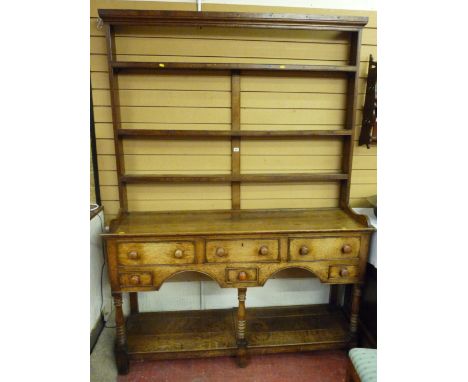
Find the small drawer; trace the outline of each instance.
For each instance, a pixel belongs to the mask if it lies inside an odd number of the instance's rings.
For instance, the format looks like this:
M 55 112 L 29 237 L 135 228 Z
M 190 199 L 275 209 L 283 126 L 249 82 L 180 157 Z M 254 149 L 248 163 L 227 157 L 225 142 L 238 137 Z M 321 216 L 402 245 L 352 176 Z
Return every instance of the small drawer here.
M 152 285 L 152 272 L 130 272 L 126 273 L 119 273 L 119 281 L 121 286 L 129 287 L 148 286 Z
M 336 279 L 336 280 L 347 279 L 352 279 L 358 277 L 359 271 L 357 266 L 341 265 L 334 265 L 329 267 L 329 280 Z
M 238 240 L 215 240 L 206 242 L 206 261 L 210 263 L 222 263 L 245 262 L 274 262 L 279 260 L 279 245 L 277 239 L 240 239 Z
M 118 263 L 121 265 L 157 265 L 161 264 L 166 265 L 191 264 L 195 262 L 195 256 L 194 243 L 189 241 L 165 241 L 163 242 L 126 242 L 118 244 Z
M 347 259 L 359 257 L 360 243 L 360 237 L 330 237 L 328 238 L 292 238 L 289 242 L 289 261 L 313 261 L 331 259 Z
M 250 283 L 258 281 L 258 268 L 226 268 L 226 283 Z

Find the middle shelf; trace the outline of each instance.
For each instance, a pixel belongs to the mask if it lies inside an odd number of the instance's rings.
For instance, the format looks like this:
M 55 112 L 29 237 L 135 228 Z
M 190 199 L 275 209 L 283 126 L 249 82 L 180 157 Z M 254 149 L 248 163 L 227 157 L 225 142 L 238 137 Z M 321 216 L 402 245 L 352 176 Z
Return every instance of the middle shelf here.
M 220 139 L 232 137 L 251 138 L 264 138 L 307 137 L 316 137 L 325 136 L 329 137 L 352 136 L 352 131 L 348 129 L 334 130 L 302 130 L 290 131 L 286 130 L 274 131 L 258 131 L 236 130 L 224 130 L 220 131 L 210 130 L 171 130 L 137 129 L 118 129 L 118 136 L 124 138 L 136 138 L 140 139 L 159 138 L 185 138 Z
M 282 174 L 255 174 L 233 175 L 226 174 L 214 175 L 133 175 L 127 174 L 120 177 L 120 182 L 125 184 L 148 183 L 165 183 L 169 182 L 178 183 L 188 183 L 192 182 L 211 183 L 224 183 L 235 182 L 252 183 L 275 182 L 302 182 L 325 181 L 337 181 L 349 179 L 349 175 L 345 173 L 284 173 Z

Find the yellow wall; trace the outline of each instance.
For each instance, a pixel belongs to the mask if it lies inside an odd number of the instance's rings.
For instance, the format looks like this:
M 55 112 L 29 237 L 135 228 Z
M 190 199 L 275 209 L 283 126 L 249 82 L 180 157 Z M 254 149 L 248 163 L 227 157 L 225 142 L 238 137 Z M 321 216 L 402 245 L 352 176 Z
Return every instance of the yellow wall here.
M 156 33 L 149 28 L 123 29 L 116 41 L 118 60 L 316 64 L 344 64 L 347 56 L 347 40 L 339 32 L 321 32 L 203 28 L 160 28 Z M 230 79 L 228 75 L 127 75 L 119 76 L 121 94 L 123 128 L 230 129 Z M 343 127 L 345 80 L 341 78 L 257 76 L 241 77 L 241 129 L 334 129 Z M 111 1 L 91 1 L 91 69 L 101 194 L 108 220 L 118 212 L 118 196 L 113 141 L 104 31 L 97 28 L 97 8 L 195 10 L 195 4 Z M 125 141 L 124 148 L 128 173 L 230 173 L 230 141 L 138 141 Z M 340 166 L 341 141 L 335 140 L 302 140 L 243 141 L 241 148 L 241 169 L 242 173 L 327 172 L 338 171 Z M 130 210 L 215 209 L 230 208 L 230 185 L 197 185 L 130 185 L 128 192 Z M 286 185 L 276 184 L 242 186 L 241 208 L 271 208 L 332 207 L 337 205 L 338 189 L 335 183 Z M 369 53 L 376 57 L 376 12 L 204 4 L 204 11 L 282 12 L 369 16 L 369 22 L 363 33 L 360 76 L 358 126 L 361 118 Z M 367 149 L 356 145 L 353 166 L 351 206 L 368 206 L 367 197 L 376 194 L 376 148 Z

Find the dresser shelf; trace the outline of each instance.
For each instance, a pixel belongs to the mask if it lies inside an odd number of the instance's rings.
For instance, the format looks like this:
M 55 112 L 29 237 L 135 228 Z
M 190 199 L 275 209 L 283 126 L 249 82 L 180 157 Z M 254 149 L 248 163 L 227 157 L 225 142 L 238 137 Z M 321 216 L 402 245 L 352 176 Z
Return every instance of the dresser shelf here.
M 158 359 L 236 355 L 239 367 L 247 367 L 249 354 L 256 354 L 350 347 L 356 344 L 360 289 L 366 267 L 370 234 L 373 230 L 364 216 L 357 215 L 349 208 L 353 152 L 354 148 L 362 29 L 367 22 L 366 17 L 350 17 L 280 14 L 123 10 L 101 10 L 99 15 L 103 22 L 106 36 L 109 83 L 120 208 L 118 217 L 111 222 L 109 232 L 104 234 L 110 280 L 116 315 L 116 363 L 120 374 L 129 373 L 129 359 Z M 144 26 L 196 27 L 255 28 L 345 32 L 349 37 L 348 55 L 342 59 L 343 65 L 313 65 L 250 63 L 138 62 L 122 61 L 116 45 L 116 32 L 121 31 L 120 26 Z M 135 80 L 139 74 L 177 76 L 185 73 L 205 75 L 214 72 L 230 82 L 230 131 L 192 130 L 150 130 L 121 128 L 131 121 L 123 111 L 119 93 L 119 77 L 125 77 L 125 81 Z M 242 79 L 247 76 L 263 76 L 262 80 L 277 76 L 288 77 L 337 79 L 342 82 L 345 101 L 334 109 L 344 112 L 333 130 L 261 131 L 243 130 Z M 125 165 L 127 140 L 174 139 L 199 140 L 230 140 L 230 171 L 225 174 L 171 174 L 169 168 L 161 168 L 163 174 L 152 174 L 133 167 L 130 172 Z M 305 140 L 309 138 L 341 141 L 332 143 L 341 148 L 340 165 L 336 164 L 336 155 L 330 155 L 330 172 L 245 173 L 241 167 L 242 140 L 285 139 Z M 237 288 L 238 304 L 237 309 L 180 312 L 139 313 L 137 293 L 159 290 L 166 281 L 179 274 L 194 273 L 215 280 L 221 288 Z M 206 211 L 130 212 L 128 193 L 136 190 L 132 184 L 180 184 L 184 183 L 228 184 L 231 189 L 231 206 L 229 210 Z M 277 274 L 292 269 L 307 272 L 330 286 L 329 304 L 303 307 L 246 308 L 247 288 L 261 287 Z M 295 183 L 336 182 L 332 187 L 336 208 L 308 209 L 243 210 L 241 193 L 246 191 L 242 184 L 267 183 Z M 339 285 L 353 285 L 352 306 L 349 317 L 345 317 L 340 308 L 338 289 Z M 130 315 L 126 321 L 123 312 L 123 293 L 130 293 Z M 189 87 L 192 76 L 184 76 L 181 81 Z M 313 125 L 308 120 L 300 126 Z M 331 51 L 339 44 L 330 44 Z
M 124 61 L 111 61 L 110 66 L 113 70 L 120 71 L 136 71 L 140 70 L 147 71 L 147 70 L 160 72 L 165 71 L 181 70 L 186 71 L 250 71 L 275 72 L 316 72 L 357 73 L 357 67 L 352 65 L 307 65 L 285 64 L 254 64 L 232 63 L 198 63 L 176 62 L 146 62 Z
M 148 183 L 189 183 L 193 182 L 206 183 L 227 183 L 231 182 L 254 183 L 295 182 L 320 182 L 331 181 L 348 180 L 348 174 L 336 173 L 331 174 L 327 173 L 285 173 L 283 174 L 248 174 L 235 176 L 231 175 L 144 175 L 124 175 L 120 177 L 120 182 L 125 184 Z
M 127 333 L 129 337 L 128 351 L 130 359 L 171 359 L 204 357 L 208 354 L 212 356 L 226 356 L 235 355 L 237 351 L 236 336 L 236 309 L 146 313 L 141 313 L 130 316 L 127 322 Z M 247 315 L 247 338 L 250 353 L 257 354 L 311 350 L 345 348 L 349 341 L 348 322 L 341 309 L 322 304 L 309 306 L 254 308 L 249 309 Z
M 169 138 L 172 139 L 185 139 L 189 138 L 194 139 L 198 138 L 203 139 L 228 139 L 232 137 L 236 137 L 256 139 L 283 138 L 334 137 L 344 137 L 352 135 L 352 131 L 343 129 L 339 130 L 301 130 L 293 131 L 289 130 L 277 131 L 252 131 L 242 130 L 238 131 L 226 130 L 222 131 L 206 130 L 164 130 L 142 129 L 118 129 L 118 136 L 124 138 L 147 139 Z

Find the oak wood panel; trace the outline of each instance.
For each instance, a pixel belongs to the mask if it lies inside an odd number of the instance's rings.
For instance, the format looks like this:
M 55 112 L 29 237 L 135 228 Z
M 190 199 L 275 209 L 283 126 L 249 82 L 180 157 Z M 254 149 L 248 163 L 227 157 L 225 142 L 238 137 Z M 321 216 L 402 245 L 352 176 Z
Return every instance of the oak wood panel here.
M 206 27 L 200 28 L 187 26 L 183 28 L 167 26 L 162 26 L 158 28 L 156 35 L 168 38 L 181 38 L 185 39 L 198 38 L 202 39 L 205 38 L 223 40 L 245 40 L 274 41 L 305 42 L 303 43 L 314 42 L 347 43 L 346 32 L 338 31 L 329 31 L 323 30 L 311 37 L 310 31 L 280 29 L 272 30 L 258 29 L 253 38 L 251 30 L 238 28 L 228 28 Z M 144 25 L 136 27 L 134 26 L 120 25 L 118 29 L 120 35 L 130 37 L 146 37 L 151 38 L 155 36 L 155 32 L 154 27 Z M 365 26 L 364 33 L 363 45 L 376 45 L 377 42 L 376 29 Z M 98 17 L 90 17 L 90 28 L 91 36 L 103 36 L 102 29 L 98 28 Z
M 127 191 L 129 200 L 170 200 L 179 199 L 182 201 L 186 200 L 211 199 L 230 199 L 230 187 L 226 184 L 154 184 L 150 185 L 136 184 L 130 184 Z M 339 185 L 335 183 L 294 183 L 282 184 L 278 183 L 266 184 L 244 184 L 241 186 L 242 200 L 283 199 L 290 199 L 291 193 L 294 193 L 295 198 L 304 199 L 310 199 L 337 198 L 339 195 Z M 353 184 L 351 188 L 351 195 L 359 198 L 378 193 L 374 183 L 368 184 Z M 101 195 L 103 200 L 118 200 L 118 191 L 116 183 L 115 185 L 103 185 L 101 188 Z
M 363 28 L 368 23 L 368 18 L 357 16 L 313 15 L 277 13 L 260 13 L 219 12 L 191 11 L 179 12 L 175 11 L 139 10 L 99 9 L 98 13 L 105 23 L 116 25 L 146 25 L 159 26 L 163 25 L 178 26 L 194 26 L 205 27 L 205 26 L 224 27 L 227 23 L 230 27 L 253 28 L 286 29 L 329 30 L 339 30 L 352 31 Z
M 345 15 L 366 16 L 369 20 L 365 27 L 372 28 L 376 28 L 377 24 L 377 15 L 375 11 L 365 11 L 313 8 L 283 7 L 284 6 L 269 7 L 253 5 L 211 4 L 203 4 L 203 11 L 231 12 L 263 12 L 268 11 L 276 13 L 287 13 L 310 14 L 314 15 L 318 14 L 329 15 Z M 103 9 L 107 8 L 118 9 L 140 9 L 144 10 L 148 9 L 159 10 L 185 10 L 192 11 L 196 10 L 196 4 L 192 3 L 155 2 L 137 1 L 114 1 L 110 2 L 105 0 L 91 0 L 90 17 L 98 17 L 97 9 Z
M 157 212 L 199 210 L 229 210 L 231 201 L 230 199 L 222 200 L 196 200 L 153 200 L 140 203 L 136 201 L 129 200 L 130 211 L 141 212 L 150 211 Z M 287 209 L 322 208 L 338 208 L 339 204 L 339 199 L 330 199 L 324 198 L 318 199 L 314 198 L 310 199 L 305 198 L 299 199 L 280 199 L 268 198 L 270 199 L 244 200 L 241 201 L 241 208 L 246 210 L 267 209 L 274 209 L 283 208 Z M 106 224 L 112 219 L 116 217 L 119 211 L 119 205 L 118 201 L 104 201 L 106 213 Z M 366 198 L 350 198 L 350 207 L 374 207 Z
M 376 185 L 373 182 L 375 175 L 376 170 L 365 170 L 355 169 L 354 174 L 353 181 L 357 184 Z M 118 183 L 117 178 L 116 171 L 112 170 L 100 170 L 99 173 L 101 185 L 107 186 L 112 185 L 117 185 Z M 323 172 L 319 171 L 316 173 L 319 174 Z M 179 171 L 174 173 L 180 173 Z M 197 172 L 200 173 L 200 171 Z
M 195 262 L 195 251 L 194 242 L 186 241 L 175 241 L 171 242 L 165 241 L 160 242 L 122 242 L 117 245 L 118 251 L 118 263 L 125 266 L 132 265 L 167 264 L 168 265 L 177 264 L 189 264 Z M 179 250 L 179 254 L 175 252 Z
M 306 238 L 308 237 L 290 239 L 289 244 L 289 261 L 314 261 L 328 259 L 341 259 L 345 260 L 351 258 L 358 257 L 360 248 L 360 237 L 348 237 Z M 350 246 L 350 252 L 347 253 L 343 251 L 344 246 Z M 307 251 L 303 252 L 300 250 L 305 247 Z
M 322 210 L 248 211 L 237 212 L 233 211 L 208 212 L 204 211 L 192 211 L 188 213 L 131 213 L 123 215 L 115 228 L 116 233 L 121 231 L 127 234 L 144 234 L 173 235 L 183 234 L 187 235 L 210 234 L 221 234 L 225 233 L 236 234 L 248 234 L 253 231 L 257 233 L 302 232 L 344 230 L 366 230 L 367 228 L 350 217 L 345 211 L 338 209 L 326 209 Z M 114 234 L 106 234 L 105 238 Z M 191 219 L 185 218 L 191 215 Z
M 152 38 L 156 37 L 177 38 L 190 39 L 197 38 L 201 39 L 206 38 L 224 40 L 248 40 L 301 42 L 305 43 L 316 42 L 341 43 L 344 44 L 348 42 L 345 32 L 339 31 L 322 31 L 311 36 L 311 33 L 307 31 L 297 30 L 292 31 L 288 30 L 264 30 L 260 29 L 255 32 L 255 37 L 252 36 L 251 30 L 228 28 L 204 27 L 205 28 L 188 27 L 182 28 L 167 26 L 163 27 L 159 27 L 156 34 L 154 28 L 149 26 L 118 26 L 120 36 L 134 37 L 132 36 Z M 377 34 L 375 28 L 370 28 L 366 26 L 363 31 L 363 45 L 377 45 Z M 91 36 L 104 36 L 102 29 L 98 29 L 98 18 L 90 17 L 90 28 Z
M 119 282 L 122 287 L 133 287 L 152 286 L 152 272 L 134 271 L 129 271 L 127 272 L 119 272 Z
M 243 57 L 268 58 L 280 58 L 317 61 L 346 61 L 348 44 L 311 43 L 307 44 L 308 49 L 304 49 L 304 44 L 290 41 L 284 42 L 271 40 L 267 41 L 200 39 L 157 38 L 123 37 L 117 36 L 116 41 L 116 54 L 121 55 L 147 55 L 178 56 L 182 55 L 186 57 L 196 56 L 211 57 L 235 57 L 242 51 Z M 104 38 L 98 37 L 91 37 L 90 43 L 91 53 L 96 54 L 102 54 L 106 52 Z
M 279 6 L 268 6 L 268 7 L 257 5 L 222 4 L 203 4 L 203 11 L 240 12 L 259 12 L 288 13 L 311 14 L 352 16 L 363 16 L 368 17 L 368 21 L 365 27 L 376 28 L 377 26 L 377 14 L 375 11 L 355 10 L 326 9 L 322 8 L 306 8 Z
M 148 352 L 159 354 L 162 358 L 172 351 L 180 357 L 188 353 L 192 356 L 194 351 L 219 350 L 236 350 L 232 310 L 211 310 L 206 311 L 165 312 L 155 313 L 143 313 L 129 317 L 127 324 L 129 341 L 128 342 L 128 352 L 137 356 Z
M 348 60 L 332 60 L 318 59 L 314 60 L 306 59 L 268 58 L 261 59 L 249 57 L 222 57 L 188 56 L 154 55 L 132 55 L 116 54 L 116 61 L 132 63 L 136 62 L 153 63 L 145 66 L 154 67 L 160 72 L 159 63 L 184 63 L 203 64 L 207 63 L 215 65 L 220 64 L 227 69 L 226 65 L 231 64 L 240 69 L 240 65 L 246 64 L 251 65 L 272 65 L 271 69 L 275 72 L 282 68 L 279 66 L 284 65 L 286 70 L 288 65 L 292 66 L 290 70 L 298 70 L 308 76 L 310 71 L 315 69 L 311 66 L 330 66 L 316 69 L 321 72 L 328 71 L 334 72 L 341 71 L 346 72 L 353 71 L 357 68 L 351 67 L 345 68 L 348 64 Z M 107 72 L 105 64 L 105 56 L 99 53 L 94 53 L 90 55 L 91 65 L 92 72 Z M 368 61 L 368 56 L 361 57 L 361 64 L 365 65 Z M 365 52 L 370 54 L 376 50 L 375 47 L 368 47 Z M 361 68 L 358 73 L 363 79 L 367 72 Z M 293 68 L 294 65 L 299 66 L 304 66 L 304 68 Z M 199 65 L 194 65 L 194 67 L 199 67 Z
M 234 355 L 237 348 L 235 336 L 235 309 L 220 310 L 144 313 L 129 317 L 127 322 L 128 338 L 128 351 L 132 359 L 141 359 L 146 352 L 145 359 L 164 359 L 192 357 L 211 355 Z M 311 307 L 301 307 L 253 308 L 247 309 L 247 338 L 250 353 L 270 353 L 279 350 L 284 351 L 322 349 L 333 347 L 345 347 L 347 342 L 347 320 L 340 310 L 331 310 L 328 306 L 320 305 Z M 304 345 L 308 341 L 316 344 L 315 347 Z M 265 341 L 266 337 L 270 339 L 266 345 Z M 305 317 L 299 321 L 297 317 Z
M 123 123 L 175 123 L 226 124 L 230 122 L 230 108 L 172 107 L 121 107 L 121 119 Z M 257 124 L 264 125 L 268 124 L 273 125 L 277 124 L 292 125 L 296 124 L 305 125 L 314 125 L 325 124 L 338 126 L 343 124 L 345 115 L 343 110 L 337 110 L 319 109 L 315 110 L 301 109 L 264 109 L 244 108 L 241 114 L 241 124 Z M 111 120 L 111 112 L 110 107 L 104 106 L 95 106 L 95 121 L 98 123 L 109 123 Z M 358 112 L 359 117 L 362 112 Z
M 241 204 L 241 208 L 246 210 L 259 209 L 287 209 L 310 208 L 337 208 L 339 204 L 339 198 L 327 198 L 325 197 L 320 199 L 316 198 L 274 198 L 251 200 L 246 200 L 242 199 Z
M 236 284 L 237 287 L 242 286 L 256 286 L 258 281 L 258 267 L 227 267 L 225 274 L 225 282 L 228 284 Z
M 230 263 L 230 264 L 238 262 L 264 262 L 279 261 L 279 243 L 277 239 L 264 239 L 260 240 L 250 239 L 242 239 L 240 240 L 207 240 L 206 245 L 206 261 L 209 263 Z M 260 249 L 264 246 L 267 250 L 267 253 L 261 253 Z M 218 253 L 218 249 L 222 249 L 222 254 Z
M 129 200 L 129 210 L 137 212 L 152 211 L 175 211 L 198 210 L 228 210 L 231 206 L 231 199 L 229 198 L 224 200 L 214 199 L 208 199 L 170 200 L 153 200 L 147 201 Z
M 329 280 L 332 281 L 342 280 L 344 279 L 356 277 L 359 275 L 359 268 L 356 266 L 349 265 L 345 263 L 341 265 L 330 266 L 329 273 Z M 345 270 L 349 273 L 348 274 L 347 276 L 343 276 L 342 272 Z
M 249 347 L 252 353 L 266 353 L 259 350 L 266 347 L 291 346 L 300 346 L 310 342 L 327 343 L 339 342 L 344 341 L 347 330 L 346 322 L 340 310 L 331 308 L 327 305 L 316 305 L 312 307 L 300 307 L 252 308 L 247 311 L 247 332 Z

